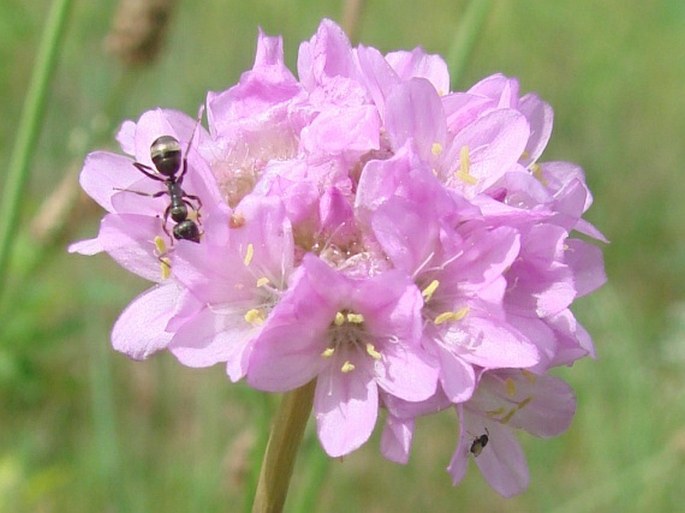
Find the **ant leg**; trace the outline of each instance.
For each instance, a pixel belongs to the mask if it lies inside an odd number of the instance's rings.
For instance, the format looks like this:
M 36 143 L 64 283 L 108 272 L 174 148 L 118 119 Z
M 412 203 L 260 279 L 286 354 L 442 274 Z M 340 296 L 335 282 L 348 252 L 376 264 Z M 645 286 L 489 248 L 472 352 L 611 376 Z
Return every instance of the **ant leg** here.
M 134 190 L 115 187 L 114 190 L 126 192 L 128 192 L 142 196 L 156 198 L 163 196 L 163 195 L 167 194 L 167 191 L 163 190 L 156 193 L 148 193 Z
M 199 213 L 200 208 L 201 209 L 203 205 L 201 200 L 198 196 L 194 195 L 184 194 L 184 201 L 195 210 Z M 185 199 L 192 200 L 197 202 L 197 207 L 194 206 Z
M 133 166 L 146 176 L 154 180 L 164 182 L 166 178 L 162 178 L 153 173 L 154 170 L 148 166 L 138 162 L 133 162 Z
M 165 209 L 164 215 L 162 221 L 162 226 L 163 230 L 170 240 L 170 246 L 172 246 L 173 248 L 174 242 L 174 238 L 170 232 L 169 232 L 167 227 L 167 223 L 171 208 L 171 205 Z

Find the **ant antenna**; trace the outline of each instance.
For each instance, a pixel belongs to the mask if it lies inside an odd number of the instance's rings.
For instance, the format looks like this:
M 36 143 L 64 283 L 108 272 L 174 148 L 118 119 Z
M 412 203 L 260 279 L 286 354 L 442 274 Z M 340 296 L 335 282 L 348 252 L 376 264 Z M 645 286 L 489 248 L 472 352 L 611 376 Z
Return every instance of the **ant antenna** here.
M 185 153 L 186 159 L 189 152 L 198 127 L 201 123 L 202 118 L 204 114 L 205 107 L 202 103 L 198 110 L 198 116 L 197 114 L 196 122 L 191 133 Z

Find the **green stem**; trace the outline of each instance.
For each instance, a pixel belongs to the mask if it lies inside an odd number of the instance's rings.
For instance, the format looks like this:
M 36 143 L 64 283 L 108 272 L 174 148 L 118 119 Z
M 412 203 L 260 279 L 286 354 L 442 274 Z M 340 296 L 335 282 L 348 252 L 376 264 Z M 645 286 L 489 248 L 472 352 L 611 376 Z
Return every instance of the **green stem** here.
M 342 22 L 341 24 L 343 29 L 346 33 L 353 44 L 357 43 L 360 27 L 360 22 L 363 10 L 366 2 L 363 0 L 344 0 Z
M 30 159 L 33 154 L 44 116 L 50 81 L 56 66 L 61 45 L 72 0 L 55 0 L 52 5 L 39 48 L 25 100 L 4 188 L 4 193 L 0 201 L 0 291 L 4 290 L 8 272 L 8 264 L 13 240 L 16 234 L 22 197 L 27 179 Z
M 491 0 L 472 0 L 462 15 L 462 19 L 456 31 L 447 57 L 447 61 L 452 79 L 452 89 L 455 90 L 458 82 L 463 80 L 463 75 L 475 48 L 475 44 L 484 24 L 491 5 Z
M 312 408 L 315 385 L 315 380 L 302 387 L 287 393 L 283 398 L 276 415 L 264 458 L 253 505 L 252 513 L 280 513 L 283 509 L 299 446 Z

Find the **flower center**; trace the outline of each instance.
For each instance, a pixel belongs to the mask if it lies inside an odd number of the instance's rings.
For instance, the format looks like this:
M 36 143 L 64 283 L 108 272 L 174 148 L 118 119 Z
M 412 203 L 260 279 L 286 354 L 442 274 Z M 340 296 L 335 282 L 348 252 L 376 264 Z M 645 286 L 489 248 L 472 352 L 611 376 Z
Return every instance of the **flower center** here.
M 336 315 L 329 328 L 329 346 L 320 354 L 324 358 L 331 358 L 335 355 L 343 362 L 339 368 L 342 373 L 352 372 L 360 362 L 359 358 L 370 358 L 375 361 L 381 360 L 382 356 L 371 341 L 371 337 L 365 328 L 363 315 L 346 310 L 340 310 Z

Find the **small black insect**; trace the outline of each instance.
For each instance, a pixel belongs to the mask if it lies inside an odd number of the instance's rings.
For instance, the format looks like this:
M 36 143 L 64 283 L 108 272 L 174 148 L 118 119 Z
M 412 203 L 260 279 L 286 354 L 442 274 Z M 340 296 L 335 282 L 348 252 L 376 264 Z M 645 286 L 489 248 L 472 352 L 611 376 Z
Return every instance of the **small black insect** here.
M 474 439 L 471 445 L 470 449 L 470 453 L 474 455 L 474 457 L 478 457 L 489 442 L 489 433 L 486 427 L 485 429 L 486 433 L 479 436 Z
M 189 208 L 195 211 L 199 218 L 199 212 L 202 206 L 201 198 L 186 193 L 181 186 L 188 168 L 187 157 L 182 155 L 180 143 L 174 136 L 164 135 L 154 140 L 150 148 L 150 157 L 156 169 L 138 162 L 132 164 L 147 177 L 165 184 L 166 189 L 153 194 L 131 191 L 137 194 L 148 196 L 157 197 L 168 195 L 171 202 L 164 212 L 163 230 L 171 237 L 165 224 L 170 216 L 175 224 L 172 230 L 173 236 L 176 240 L 187 240 L 199 243 L 201 233 L 198 225 L 193 219 L 189 219 Z M 195 206 L 191 201 L 196 202 Z

